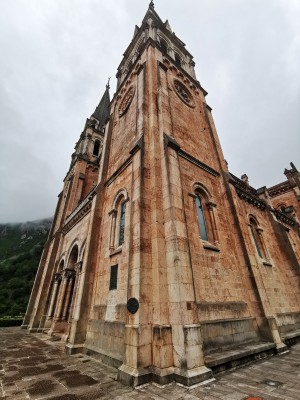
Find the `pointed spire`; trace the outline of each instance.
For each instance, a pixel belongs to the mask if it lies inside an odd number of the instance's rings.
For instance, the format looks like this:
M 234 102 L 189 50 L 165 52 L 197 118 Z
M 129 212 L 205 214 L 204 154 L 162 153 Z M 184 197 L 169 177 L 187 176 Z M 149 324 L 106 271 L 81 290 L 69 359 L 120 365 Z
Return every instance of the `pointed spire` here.
M 106 86 L 106 89 L 99 103 L 94 112 L 91 116 L 99 121 L 99 129 L 103 129 L 102 128 L 105 124 L 109 116 L 109 112 L 110 100 L 109 91 L 110 87 L 109 85 L 110 77 Z

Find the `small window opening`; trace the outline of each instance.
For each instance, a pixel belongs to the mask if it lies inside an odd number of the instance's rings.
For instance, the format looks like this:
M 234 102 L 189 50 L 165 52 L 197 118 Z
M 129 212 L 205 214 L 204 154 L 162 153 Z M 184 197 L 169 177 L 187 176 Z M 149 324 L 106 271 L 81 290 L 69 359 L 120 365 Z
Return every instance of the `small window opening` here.
M 180 56 L 176 53 L 175 54 L 175 60 L 176 64 L 180 66 L 181 68 L 182 64 L 182 61 Z
M 94 144 L 93 154 L 94 156 L 98 156 L 99 155 L 100 145 L 100 141 L 98 140 L 96 140 Z
M 168 46 L 165 40 L 161 39 L 160 38 L 160 43 L 161 49 L 164 54 L 168 54 Z
M 118 265 L 113 265 L 111 266 L 110 277 L 110 281 L 109 290 L 113 290 L 117 289 L 117 283 L 118 269 Z

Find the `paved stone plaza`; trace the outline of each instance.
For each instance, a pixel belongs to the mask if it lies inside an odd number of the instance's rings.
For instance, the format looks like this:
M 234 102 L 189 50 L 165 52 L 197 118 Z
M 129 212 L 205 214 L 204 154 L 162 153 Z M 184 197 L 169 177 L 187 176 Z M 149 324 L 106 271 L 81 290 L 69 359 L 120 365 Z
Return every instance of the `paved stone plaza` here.
M 29 334 L 19 328 L 0 328 L 0 363 L 1 385 L 0 399 L 10 400 L 33 399 L 72 400 L 116 399 L 157 400 L 161 399 L 176 400 L 182 399 L 193 400 L 201 399 L 210 400 L 222 399 L 227 400 L 259 399 L 268 400 L 274 399 L 291 400 L 300 400 L 300 343 L 291 348 L 290 352 L 259 361 L 255 363 L 236 370 L 217 375 L 215 380 L 190 389 L 183 388 L 174 383 L 165 387 L 161 387 L 151 384 L 135 389 L 127 387 L 116 381 L 117 371 L 83 355 L 68 356 L 64 353 L 62 344 L 57 341 L 51 341 L 48 336 L 39 334 Z

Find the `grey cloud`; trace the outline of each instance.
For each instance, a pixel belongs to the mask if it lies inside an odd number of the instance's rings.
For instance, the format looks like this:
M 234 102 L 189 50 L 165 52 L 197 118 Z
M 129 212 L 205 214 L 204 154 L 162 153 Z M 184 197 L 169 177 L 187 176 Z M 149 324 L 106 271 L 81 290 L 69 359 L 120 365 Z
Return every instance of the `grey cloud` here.
M 70 155 L 83 127 L 86 117 L 92 113 L 102 95 L 108 77 L 112 76 L 111 93 L 115 88 L 115 73 L 122 56 L 132 37 L 135 24 L 139 26 L 149 3 L 136 0 L 116 0 L 108 2 L 96 0 L 30 0 L 16 0 L 12 2 L 5 0 L 1 3 L 0 26 L 0 47 L 2 55 L 0 65 L 0 158 L 0 222 L 21 221 L 49 216 L 53 214 L 57 196 L 62 187 L 62 181 L 69 165 Z M 204 0 L 200 2 L 196 0 L 179 1 L 165 0 L 154 5 L 162 19 L 168 19 L 172 28 L 185 43 L 195 59 L 197 77 L 208 92 L 207 101 L 212 108 L 222 147 L 231 171 L 237 175 L 247 173 L 253 186 L 270 186 L 284 180 L 283 170 L 292 160 L 300 169 L 299 150 L 299 133 L 300 85 L 298 69 L 300 62 L 300 7 L 294 0 Z

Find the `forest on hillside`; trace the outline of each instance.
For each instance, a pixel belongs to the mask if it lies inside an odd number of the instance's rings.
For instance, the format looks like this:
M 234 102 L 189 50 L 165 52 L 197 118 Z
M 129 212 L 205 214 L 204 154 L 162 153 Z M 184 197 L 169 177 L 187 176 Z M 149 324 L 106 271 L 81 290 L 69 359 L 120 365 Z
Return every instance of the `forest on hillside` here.
M 0 317 L 19 317 L 25 314 L 29 298 L 45 242 L 48 236 L 51 223 L 51 219 L 46 219 L 41 221 L 37 221 L 20 224 L 0 224 L 0 278 L 1 282 L 0 289 Z

